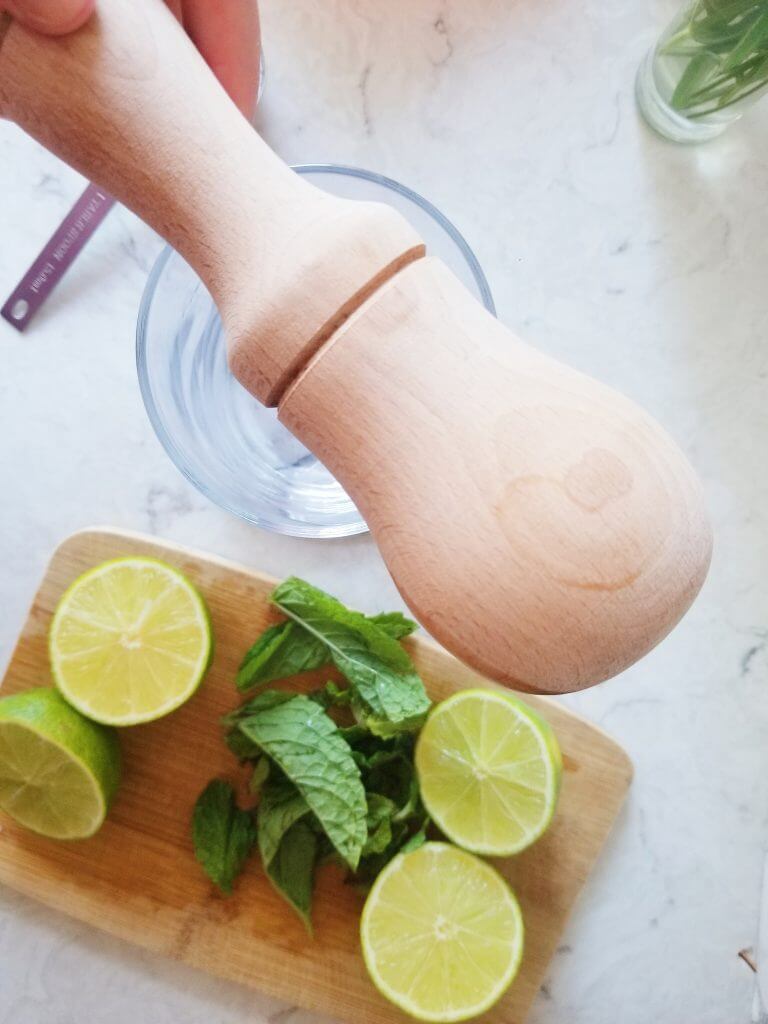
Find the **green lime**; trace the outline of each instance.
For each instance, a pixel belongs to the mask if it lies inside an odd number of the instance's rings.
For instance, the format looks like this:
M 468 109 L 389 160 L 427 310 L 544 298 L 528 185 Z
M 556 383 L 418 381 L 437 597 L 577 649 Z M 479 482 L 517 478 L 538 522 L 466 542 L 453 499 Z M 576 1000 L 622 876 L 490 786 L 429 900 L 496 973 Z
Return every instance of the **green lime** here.
M 558 796 L 562 769 L 560 749 L 551 727 L 525 704 L 511 695 L 492 690 L 474 689 L 459 692 L 434 708 L 419 736 L 415 758 L 423 802 L 434 822 L 450 840 L 475 853 L 501 856 L 519 853 L 542 835 L 552 820 Z
M 366 966 L 377 989 L 398 1007 L 419 1020 L 437 1022 L 460 1021 L 484 1013 L 499 999 L 516 975 L 522 957 L 524 929 L 518 901 L 504 879 L 488 863 L 447 843 L 430 842 L 413 852 L 396 856 L 378 876 L 366 901 L 361 920 L 361 941 Z
M 177 708 L 194 693 L 206 672 L 212 653 L 212 634 L 209 616 L 201 595 L 185 576 L 167 564 L 151 558 L 131 557 L 110 560 L 81 575 L 63 595 L 54 615 L 49 638 L 50 658 L 54 679 L 63 696 L 83 714 L 105 724 L 123 726 L 152 721 Z
M 85 718 L 73 708 L 52 688 L 36 688 L 0 699 L 0 807 L 22 825 L 36 832 L 58 839 L 78 839 L 93 835 L 101 827 L 120 780 L 120 756 L 118 740 L 114 731 Z

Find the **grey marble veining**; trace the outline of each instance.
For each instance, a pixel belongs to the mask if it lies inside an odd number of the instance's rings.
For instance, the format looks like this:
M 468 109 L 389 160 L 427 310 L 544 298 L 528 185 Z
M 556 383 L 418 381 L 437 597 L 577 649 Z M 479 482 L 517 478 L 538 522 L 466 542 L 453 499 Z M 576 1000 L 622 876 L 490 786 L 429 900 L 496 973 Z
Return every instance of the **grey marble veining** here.
M 768 101 L 720 139 L 701 148 L 679 148 L 655 138 L 638 122 L 632 94 L 634 67 L 673 7 L 667 0 L 642 5 L 516 0 L 423 0 L 382 4 L 376 0 L 263 0 L 267 79 L 260 124 L 267 138 L 289 162 L 332 161 L 362 165 L 398 178 L 434 200 L 464 231 L 489 275 L 501 317 L 542 349 L 610 382 L 649 408 L 676 436 L 703 475 L 716 533 L 713 569 L 698 603 L 677 630 L 644 661 L 610 683 L 567 700 L 627 746 L 637 768 L 630 800 L 563 939 L 530 1019 L 532 1024 L 736 1024 L 749 1019 L 752 977 L 736 953 L 755 939 L 763 849 L 768 842 L 768 338 L 768 192 Z M 219 553 L 278 575 L 297 571 L 363 608 L 398 607 L 399 598 L 369 538 L 314 543 L 267 535 L 233 519 L 200 497 L 169 463 L 146 420 L 135 377 L 133 335 L 139 296 L 160 242 L 128 212 L 115 209 L 25 337 L 0 323 L 0 661 L 5 662 L 49 553 L 62 536 L 89 523 L 108 523 L 149 532 Z M 313 1024 L 318 1018 L 133 949 L 7 892 L 0 894 L 0 1024 L 73 1024 L 80 1021 L 209 1024 Z M 5 296 L 81 187 L 80 179 L 9 125 L 0 123 L 0 291 Z

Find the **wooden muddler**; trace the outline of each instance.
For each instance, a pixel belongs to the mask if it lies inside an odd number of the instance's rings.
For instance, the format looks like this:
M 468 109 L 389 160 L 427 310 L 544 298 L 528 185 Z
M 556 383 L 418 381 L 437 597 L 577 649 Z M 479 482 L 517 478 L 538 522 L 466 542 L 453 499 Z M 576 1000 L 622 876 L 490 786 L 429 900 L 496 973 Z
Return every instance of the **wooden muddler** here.
M 280 418 L 333 472 L 359 507 L 401 592 L 420 622 L 453 653 L 489 676 L 519 688 L 547 692 L 576 690 L 613 675 L 647 652 L 675 625 L 696 594 L 708 568 L 711 540 L 698 483 L 682 453 L 654 422 L 627 399 L 525 345 L 487 313 L 440 262 L 425 255 L 423 242 L 399 215 L 385 206 L 331 198 L 292 173 L 267 147 L 229 100 L 161 0 L 100 0 L 96 14 L 79 33 L 59 39 L 44 38 L 12 23 L 0 42 L 0 111 L 137 212 L 172 244 L 202 277 L 216 301 L 227 333 L 230 367 L 260 401 L 278 406 Z

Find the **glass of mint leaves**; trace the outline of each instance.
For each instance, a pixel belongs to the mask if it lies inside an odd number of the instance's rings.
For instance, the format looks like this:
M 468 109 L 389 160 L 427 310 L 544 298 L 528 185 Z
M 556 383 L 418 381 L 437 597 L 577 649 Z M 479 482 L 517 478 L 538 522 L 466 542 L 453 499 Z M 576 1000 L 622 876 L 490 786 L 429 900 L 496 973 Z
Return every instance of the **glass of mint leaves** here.
M 747 106 L 759 98 L 768 86 L 768 0 L 689 0 L 661 37 L 639 68 L 636 84 L 638 105 L 649 124 L 664 136 L 678 142 L 698 142 L 713 138 L 742 115 Z
M 414 742 L 430 705 L 424 686 L 400 640 L 418 627 L 398 612 L 369 616 L 350 610 L 334 598 L 294 576 L 281 583 L 270 596 L 287 620 L 267 629 L 245 655 L 235 683 L 245 701 L 223 719 L 224 739 L 235 757 L 251 769 L 248 800 L 243 808 L 231 783 L 214 778 L 201 793 L 193 811 L 192 830 L 195 853 L 205 873 L 224 893 L 230 893 L 237 877 L 256 850 L 268 879 L 310 929 L 314 871 L 321 862 L 334 861 L 346 869 L 348 880 L 366 888 L 395 854 L 416 848 L 424 842 L 429 821 L 421 801 L 414 764 Z M 305 694 L 273 685 L 282 679 L 334 666 L 346 681 L 344 686 L 331 681 Z

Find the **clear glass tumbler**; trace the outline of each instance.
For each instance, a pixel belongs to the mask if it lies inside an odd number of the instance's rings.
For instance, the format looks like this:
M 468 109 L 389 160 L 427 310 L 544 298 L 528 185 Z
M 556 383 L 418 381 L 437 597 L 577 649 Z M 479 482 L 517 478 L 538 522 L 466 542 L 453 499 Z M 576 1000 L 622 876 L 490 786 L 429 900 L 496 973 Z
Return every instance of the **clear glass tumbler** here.
M 224 508 L 257 525 L 280 533 L 305 537 L 341 537 L 363 532 L 368 529 L 358 510 L 332 475 L 278 422 L 275 410 L 263 407 L 229 374 L 222 326 L 211 297 L 196 274 L 170 246 L 163 251 L 152 270 L 141 303 L 137 327 L 137 367 L 142 396 L 154 430 L 176 466 L 204 494 Z M 351 199 L 380 200 L 396 207 L 422 235 L 431 255 L 441 257 L 492 314 L 495 310 L 488 283 L 470 247 L 452 223 L 427 200 L 395 181 L 367 171 L 334 165 L 304 165 L 293 169 L 323 189 Z
M 700 142 L 716 137 L 731 123 L 741 117 L 747 107 L 761 96 L 768 86 L 768 0 L 689 0 L 664 32 L 655 47 L 649 52 L 639 68 L 636 83 L 638 105 L 649 124 L 662 135 L 677 142 Z

